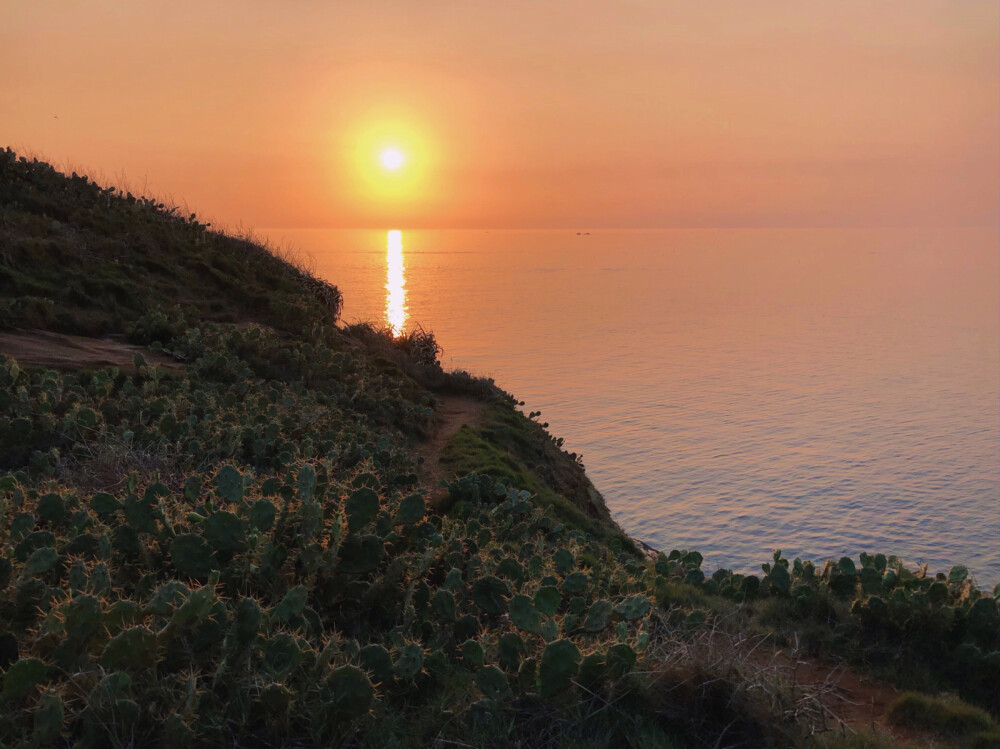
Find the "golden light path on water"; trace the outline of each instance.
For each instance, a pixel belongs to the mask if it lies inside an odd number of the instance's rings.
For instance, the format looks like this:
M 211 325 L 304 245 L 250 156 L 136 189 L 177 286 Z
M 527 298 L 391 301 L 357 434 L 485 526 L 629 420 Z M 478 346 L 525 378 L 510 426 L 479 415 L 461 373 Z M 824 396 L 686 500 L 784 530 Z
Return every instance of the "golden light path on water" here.
M 387 233 L 386 280 L 385 288 L 386 293 L 385 319 L 394 337 L 404 334 L 407 317 L 405 278 L 405 267 L 404 263 L 401 232 L 397 230 L 392 230 Z

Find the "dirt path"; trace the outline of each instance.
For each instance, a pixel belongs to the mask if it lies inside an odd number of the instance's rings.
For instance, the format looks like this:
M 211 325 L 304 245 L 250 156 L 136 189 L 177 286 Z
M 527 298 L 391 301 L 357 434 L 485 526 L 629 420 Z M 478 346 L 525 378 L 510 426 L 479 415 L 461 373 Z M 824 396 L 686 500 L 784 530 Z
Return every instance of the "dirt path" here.
M 793 722 L 798 721 L 818 732 L 839 734 L 848 737 L 855 733 L 873 732 L 889 739 L 892 747 L 950 749 L 955 745 L 938 737 L 895 725 L 888 718 L 889 709 L 902 692 L 886 682 L 837 660 L 819 657 L 787 648 L 778 648 L 763 634 L 745 634 L 741 628 L 731 626 L 724 628 L 707 628 L 693 638 L 677 639 L 669 634 L 654 653 L 672 689 L 676 688 L 678 678 L 690 680 L 692 671 L 721 675 L 723 679 L 732 679 L 764 705 L 768 705 Z
M 813 696 L 824 710 L 831 729 L 849 732 L 877 729 L 894 737 L 901 745 L 905 742 L 915 746 L 948 746 L 943 743 L 928 743 L 928 737 L 901 728 L 889 722 L 887 715 L 888 709 L 901 694 L 895 687 L 872 676 L 858 672 L 844 664 L 808 656 L 798 656 L 779 649 L 770 655 L 772 667 L 795 685 L 801 694 Z
M 444 395 L 438 397 L 433 430 L 430 437 L 416 446 L 416 454 L 424 459 L 419 472 L 426 486 L 431 487 L 431 495 L 429 499 L 433 503 L 445 493 L 440 487 L 440 481 L 449 477 L 449 472 L 441 462 L 442 451 L 451 439 L 456 435 L 463 425 L 477 426 L 482 424 L 486 403 L 468 397 Z
M 136 353 L 141 354 L 147 362 L 168 369 L 181 369 L 184 365 L 167 355 L 155 353 L 144 347 L 125 343 L 111 339 L 104 339 L 62 334 L 38 330 L 23 331 L 0 331 L 0 353 L 14 358 L 22 365 L 40 366 L 60 370 L 95 369 L 114 366 L 126 370 L 133 370 Z

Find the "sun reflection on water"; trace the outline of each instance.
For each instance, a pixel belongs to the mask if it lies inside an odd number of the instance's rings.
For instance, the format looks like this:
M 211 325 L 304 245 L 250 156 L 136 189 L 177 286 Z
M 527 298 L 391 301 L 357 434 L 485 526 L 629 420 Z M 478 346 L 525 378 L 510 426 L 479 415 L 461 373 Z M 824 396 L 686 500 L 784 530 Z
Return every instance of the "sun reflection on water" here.
M 402 239 L 401 230 L 390 230 L 387 235 L 387 254 L 386 259 L 387 271 L 385 288 L 386 294 L 385 319 L 394 337 L 404 334 L 407 317 L 405 278 L 405 268 L 403 256 Z

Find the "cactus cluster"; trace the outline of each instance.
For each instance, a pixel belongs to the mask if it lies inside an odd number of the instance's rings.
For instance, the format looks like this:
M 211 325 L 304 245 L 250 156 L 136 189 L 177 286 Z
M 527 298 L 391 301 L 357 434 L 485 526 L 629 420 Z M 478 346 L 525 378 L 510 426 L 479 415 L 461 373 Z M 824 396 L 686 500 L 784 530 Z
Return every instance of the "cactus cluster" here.
M 770 562 L 761 565 L 763 576 L 741 574 L 720 568 L 708 579 L 701 572 L 701 555 L 677 549 L 656 561 L 654 588 L 669 598 L 665 582 L 672 579 L 694 585 L 706 593 L 741 602 L 773 597 L 791 602 L 797 618 L 824 622 L 841 619 L 843 610 L 850 614 L 840 622 L 839 635 L 843 640 L 854 639 L 881 659 L 888 652 L 924 661 L 965 697 L 987 704 L 996 702 L 995 671 L 1000 664 L 1000 585 L 988 593 L 972 584 L 967 567 L 956 565 L 946 573 L 929 574 L 925 565 L 911 570 L 896 556 L 862 553 L 857 561 L 847 556 L 817 566 L 812 560 L 787 559 L 776 549 Z M 705 613 L 697 610 L 686 613 L 685 625 L 697 627 L 705 620 Z
M 366 470 L 339 481 L 331 464 L 321 461 L 285 471 L 283 476 L 257 477 L 228 463 L 175 491 L 157 482 L 144 486 L 131 477 L 121 493 L 36 492 L 19 477 L 3 479 L 2 489 L 18 520 L 11 535 L 9 581 L 16 593 L 2 613 L 17 633 L 19 656 L 3 673 L 3 694 L 10 704 L 36 704 L 30 725 L 12 722 L 5 731 L 49 739 L 71 722 L 97 737 L 103 725 L 194 741 L 210 730 L 200 715 L 217 716 L 228 698 L 251 727 L 267 721 L 276 732 L 319 716 L 328 736 L 337 735 L 395 696 L 424 694 L 449 668 L 469 670 L 486 708 L 528 693 L 548 699 L 571 699 L 582 662 L 590 694 L 628 676 L 649 603 L 629 574 L 600 580 L 576 568 L 575 553 L 599 554 L 611 565 L 615 557 L 582 534 L 555 527 L 541 511 L 500 485 L 491 487 L 490 502 L 470 504 L 447 519 L 428 514 L 422 493 L 394 492 L 392 473 Z M 179 696 L 185 679 L 200 673 L 198 690 L 174 705 L 171 720 L 147 712 L 166 683 Z M 96 680 L 82 701 L 66 688 L 65 673 L 93 673 Z M 251 677 L 257 689 L 243 692 L 239 685 Z

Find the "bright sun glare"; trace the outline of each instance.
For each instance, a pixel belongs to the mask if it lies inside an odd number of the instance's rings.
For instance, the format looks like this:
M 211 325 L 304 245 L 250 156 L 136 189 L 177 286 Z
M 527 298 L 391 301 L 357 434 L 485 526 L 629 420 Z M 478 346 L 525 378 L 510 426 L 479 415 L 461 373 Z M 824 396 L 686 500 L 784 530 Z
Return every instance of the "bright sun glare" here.
M 404 157 L 402 153 L 395 149 L 387 149 L 381 153 L 381 161 L 384 167 L 391 170 L 396 170 L 404 163 Z

